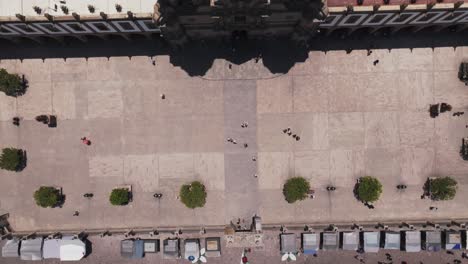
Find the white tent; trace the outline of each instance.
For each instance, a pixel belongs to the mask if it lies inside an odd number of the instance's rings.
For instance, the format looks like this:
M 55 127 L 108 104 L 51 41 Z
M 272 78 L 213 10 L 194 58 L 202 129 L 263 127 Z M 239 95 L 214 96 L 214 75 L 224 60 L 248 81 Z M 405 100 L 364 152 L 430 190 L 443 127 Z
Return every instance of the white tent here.
M 405 232 L 406 240 L 406 244 L 405 248 L 407 252 L 420 252 L 421 250 L 421 235 L 420 231 L 407 231 Z
M 80 260 L 85 256 L 86 252 L 86 247 L 84 242 L 79 239 L 71 237 L 64 237 L 60 242 L 60 260 L 63 261 L 76 261 Z
M 396 232 L 386 232 L 385 235 L 385 244 L 384 248 L 386 249 L 389 249 L 400 250 L 400 233 Z
M 380 236 L 379 232 L 364 232 L 364 251 L 366 252 L 370 252 L 377 253 L 379 250 Z
M 23 260 L 32 260 L 36 261 L 38 260 L 42 260 L 42 254 L 43 238 L 41 237 L 39 238 L 24 240 L 21 243 L 20 254 L 20 258 Z
M 342 249 L 345 250 L 357 250 L 359 245 L 359 233 L 355 232 L 342 232 L 343 239 L 342 243 Z
M 15 238 L 11 240 L 8 240 L 5 244 L 2 249 L 2 257 L 19 257 L 19 245 L 20 241 L 16 238 Z
M 59 259 L 60 257 L 60 239 L 46 239 L 44 240 L 43 251 L 43 258 L 46 259 Z

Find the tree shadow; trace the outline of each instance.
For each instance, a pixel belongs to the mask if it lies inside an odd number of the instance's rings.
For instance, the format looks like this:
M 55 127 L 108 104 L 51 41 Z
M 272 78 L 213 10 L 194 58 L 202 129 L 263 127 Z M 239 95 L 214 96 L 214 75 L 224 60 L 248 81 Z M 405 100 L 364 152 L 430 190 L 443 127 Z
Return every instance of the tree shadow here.
M 24 150 L 20 150 L 22 149 L 18 150 L 18 154 L 20 158 L 18 165 L 16 168 L 16 172 L 19 172 L 26 168 L 27 164 L 27 152 Z

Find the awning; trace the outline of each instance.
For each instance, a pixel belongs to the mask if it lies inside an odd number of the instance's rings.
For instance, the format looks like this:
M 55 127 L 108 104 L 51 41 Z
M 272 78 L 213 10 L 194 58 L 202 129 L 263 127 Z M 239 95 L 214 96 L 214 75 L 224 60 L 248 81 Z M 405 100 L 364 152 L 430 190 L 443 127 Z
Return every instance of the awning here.
M 429 251 L 439 251 L 441 248 L 441 232 L 439 231 L 426 231 L 426 250 Z
M 384 248 L 387 249 L 400 250 L 400 233 L 396 232 L 386 232 L 385 235 L 385 244 Z
M 380 237 L 380 233 L 378 232 L 364 232 L 364 251 L 366 252 L 377 253 L 379 250 Z
M 405 242 L 406 240 L 405 250 L 408 252 L 420 252 L 421 248 L 421 235 L 419 231 L 406 231 L 405 234 Z
M 193 261 L 194 259 L 198 259 L 200 256 L 200 252 L 199 241 L 196 239 L 189 239 L 185 240 L 185 251 L 184 258 L 188 260 Z
M 445 249 L 450 250 L 457 250 L 461 249 L 461 236 L 460 232 L 454 231 L 447 231 L 445 234 L 446 241 L 445 245 Z
M 323 241 L 322 249 L 325 250 L 337 250 L 339 246 L 339 233 L 335 232 L 323 232 L 322 234 L 323 238 L 322 243 Z
M 19 257 L 19 252 L 20 240 L 16 239 L 18 238 L 14 238 L 11 240 L 7 240 L 5 244 L 2 249 L 2 257 Z
M 343 237 L 343 247 L 342 245 L 343 250 L 352 250 L 354 251 L 358 249 L 359 243 L 359 234 L 356 232 L 344 232 L 342 233 Z
M 42 256 L 43 238 L 41 237 L 39 238 L 24 240 L 21 243 L 20 254 L 20 258 L 23 260 L 42 260 Z
M 177 239 L 167 239 L 163 241 L 163 256 L 166 258 L 175 258 L 179 257 L 179 240 Z
M 60 240 L 58 239 L 46 239 L 44 240 L 43 249 L 43 258 L 46 259 L 59 259 L 60 257 Z
M 280 244 L 281 254 L 290 253 L 294 253 L 294 254 L 298 252 L 296 245 L 296 238 L 295 234 L 281 234 L 280 237 Z
M 134 259 L 143 258 L 144 256 L 144 244 L 142 240 L 133 240 L 129 239 L 127 240 L 122 240 L 121 243 L 121 256 L 127 258 Z
M 309 254 L 311 255 L 316 254 L 316 253 L 319 248 L 319 243 L 318 234 L 316 233 L 303 233 L 302 236 L 302 241 L 303 245 L 302 245 L 304 253 L 305 254 Z
M 159 243 L 159 239 L 143 239 L 144 245 L 144 252 L 147 253 L 155 253 L 159 252 L 160 248 Z
M 80 260 L 85 256 L 86 252 L 86 246 L 84 242 L 79 239 L 71 237 L 65 237 L 59 241 L 60 247 L 60 260 L 63 261 L 76 261 Z
M 219 257 L 221 254 L 221 241 L 219 237 L 211 237 L 205 239 L 205 244 L 206 251 L 205 256 L 208 257 Z

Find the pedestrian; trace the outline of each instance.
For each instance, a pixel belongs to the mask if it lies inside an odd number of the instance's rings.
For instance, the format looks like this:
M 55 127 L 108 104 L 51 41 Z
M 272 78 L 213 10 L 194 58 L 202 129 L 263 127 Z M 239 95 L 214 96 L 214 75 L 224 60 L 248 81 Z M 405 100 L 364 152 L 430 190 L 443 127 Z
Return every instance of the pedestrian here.
M 256 156 L 253 156 L 252 159 L 252 161 L 256 161 L 257 160 Z
M 373 64 L 375 67 L 379 62 L 378 58 L 377 60 L 374 61 Z
M 454 255 L 454 252 L 449 250 L 447 250 L 446 253 L 450 255 Z
M 290 130 L 287 134 L 289 135 L 287 136 L 291 136 L 292 134 L 292 132 Z
M 160 96 L 163 101 L 166 97 L 165 96 L 165 95 L 166 94 L 161 94 Z
M 367 56 L 370 56 L 372 54 L 372 50 L 368 49 L 370 50 L 367 50 Z
M 284 129 L 283 132 L 285 134 L 289 131 L 286 129 Z M 468 124 L 466 127 L 468 128 Z
M 258 174 L 256 172 L 254 175 L 254 178 L 258 178 Z
M 79 216 L 79 211 L 75 211 L 73 215 L 74 216 Z
M 229 64 L 228 67 L 230 69 L 232 69 L 232 64 Z
M 244 148 L 247 148 L 248 146 L 248 144 L 246 143 L 244 143 Z
M 232 142 L 234 140 L 232 138 L 228 137 L 227 140 L 228 142 Z
M 85 137 L 84 137 L 82 138 L 81 139 L 82 143 L 86 145 L 91 145 L 91 141 Z
M 436 211 L 439 209 L 437 207 L 431 206 L 428 208 L 432 211 Z
M 298 136 L 296 136 L 296 141 L 299 141 L 300 139 L 300 137 Z
M 295 138 L 298 136 L 295 134 L 293 134 L 292 137 Z
M 232 141 L 233 144 L 237 144 L 237 141 L 235 140 Z

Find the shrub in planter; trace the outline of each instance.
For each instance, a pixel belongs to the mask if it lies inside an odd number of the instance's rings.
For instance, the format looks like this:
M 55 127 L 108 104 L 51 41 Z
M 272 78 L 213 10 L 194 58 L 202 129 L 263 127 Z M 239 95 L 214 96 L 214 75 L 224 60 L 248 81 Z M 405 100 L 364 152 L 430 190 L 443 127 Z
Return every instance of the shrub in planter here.
M 293 203 L 300 200 L 304 200 L 308 195 L 308 192 L 310 188 L 310 184 L 309 183 L 305 178 L 301 177 L 294 177 L 287 180 L 283 187 L 283 193 L 287 202 L 289 203 Z
M 7 96 L 13 96 L 15 97 L 19 95 L 23 94 L 25 89 L 22 81 L 19 75 L 15 74 L 11 74 L 6 71 L 4 68 L 0 69 L 0 91 L 4 92 Z
M 429 190 L 431 195 L 431 199 L 436 200 L 451 200 L 455 197 L 457 189 L 457 181 L 450 177 L 444 177 L 440 178 L 431 179 L 428 181 L 429 185 Z
M 118 188 L 112 190 L 109 200 L 112 205 L 127 205 L 129 202 L 130 198 L 130 194 L 127 188 Z
M 202 183 L 198 181 L 194 181 L 193 183 L 187 184 L 181 186 L 180 193 L 179 195 L 182 202 L 183 203 L 189 208 L 203 207 L 205 205 L 207 193 L 206 192 L 205 187 Z
M 34 194 L 34 198 L 36 202 L 37 205 L 44 208 L 49 207 L 54 207 L 60 203 L 61 199 L 60 191 L 57 189 L 53 187 L 42 186 L 37 190 L 36 190 Z
M 364 202 L 370 202 L 368 203 L 374 202 L 378 200 L 382 192 L 382 185 L 379 180 L 373 177 L 367 176 L 360 178 L 360 180 L 357 186 L 357 195 L 358 199 Z
M 24 151 L 20 149 L 12 148 L 4 148 L 0 157 L 0 168 L 3 169 L 11 171 L 19 171 L 23 169 L 24 167 Z

